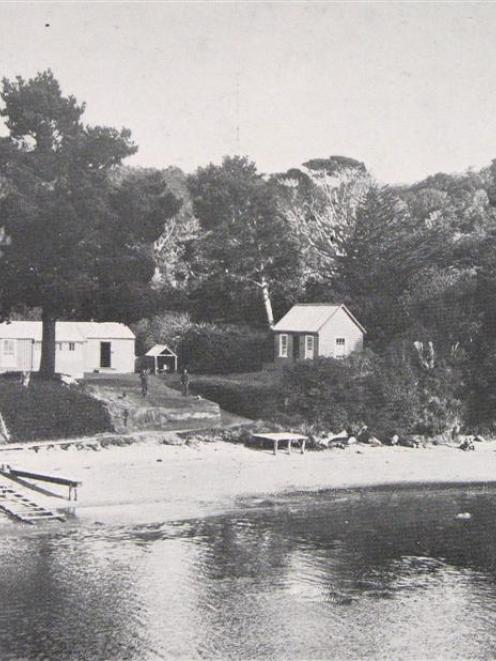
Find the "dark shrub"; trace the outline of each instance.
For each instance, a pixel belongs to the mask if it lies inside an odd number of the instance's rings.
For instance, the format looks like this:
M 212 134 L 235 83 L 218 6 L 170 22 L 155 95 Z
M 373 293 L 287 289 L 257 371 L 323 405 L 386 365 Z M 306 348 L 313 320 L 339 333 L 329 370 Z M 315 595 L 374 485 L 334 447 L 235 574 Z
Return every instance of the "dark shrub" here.
M 263 418 L 269 420 L 273 418 L 280 405 L 280 398 L 279 389 L 271 385 L 259 384 L 242 384 L 229 382 L 223 383 L 210 383 L 202 381 L 198 382 L 193 380 L 191 386 L 193 392 L 218 403 L 225 410 L 238 415 L 255 419 Z
M 380 437 L 388 438 L 395 434 L 413 433 L 419 420 L 420 412 L 419 372 L 415 362 L 415 358 L 411 348 L 403 344 L 390 346 L 382 356 L 377 356 L 373 362 L 372 389 L 372 395 L 369 402 L 369 410 L 366 420 L 371 429 Z
M 329 358 L 321 358 L 316 361 L 304 361 L 296 363 L 285 370 L 282 388 L 285 408 L 289 414 L 303 417 L 309 423 L 336 431 L 346 426 L 362 424 L 367 421 L 370 408 L 370 400 L 374 397 L 373 386 L 373 364 L 375 357 L 371 352 L 362 352 L 342 361 Z
M 496 426 L 496 342 L 492 338 L 481 342 L 475 349 L 471 357 L 472 362 L 467 370 L 467 391 L 465 395 L 468 409 L 468 421 L 471 427 L 485 433 L 495 434 Z
M 263 362 L 270 360 L 271 339 L 267 332 L 254 330 L 248 327 L 230 326 L 217 326 L 210 324 L 193 324 L 183 333 L 178 349 L 180 365 L 195 373 L 202 374 L 208 373 L 215 374 L 238 372 L 258 371 L 262 368 Z
M 381 356 L 368 351 L 355 354 L 343 360 L 324 358 L 314 362 L 307 361 L 296 364 L 286 369 L 283 384 L 283 396 L 288 414 L 301 416 L 309 423 L 335 431 L 348 427 L 355 428 L 367 423 L 372 432 L 384 440 L 396 433 L 400 435 L 415 433 L 432 435 L 442 433 L 461 417 L 460 402 L 457 397 L 458 373 L 455 367 L 442 363 L 427 368 L 420 363 L 412 343 L 398 342 L 390 345 Z
M 64 386 L 54 381 L 40 381 L 35 379 L 27 389 L 18 384 L 6 380 L 0 381 L 0 411 L 12 436 L 12 441 L 23 441 L 67 438 L 93 434 L 112 430 L 110 419 L 106 410 L 102 403 L 86 395 L 77 388 Z

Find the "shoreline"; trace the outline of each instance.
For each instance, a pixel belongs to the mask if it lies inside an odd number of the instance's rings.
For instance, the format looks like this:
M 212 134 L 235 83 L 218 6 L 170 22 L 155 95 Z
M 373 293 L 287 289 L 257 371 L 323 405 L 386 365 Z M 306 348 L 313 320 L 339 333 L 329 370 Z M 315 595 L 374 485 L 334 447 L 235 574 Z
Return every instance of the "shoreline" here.
M 83 481 L 78 501 L 66 501 L 66 489 L 43 485 L 51 494 L 28 490 L 29 495 L 42 505 L 74 515 L 82 523 L 134 524 L 168 522 L 214 515 L 246 506 L 259 499 L 305 492 L 385 487 L 390 489 L 412 486 L 471 484 L 489 484 L 496 481 L 496 442 L 477 443 L 475 452 L 465 452 L 449 446 L 435 446 L 420 448 L 353 446 L 342 449 L 287 454 L 282 450 L 276 457 L 270 452 L 222 442 L 199 442 L 192 446 L 163 445 L 155 439 L 144 439 L 128 446 L 111 446 L 97 450 L 45 446 L 37 451 L 26 449 L 11 452 L 0 452 L 0 463 L 8 463 L 13 467 L 68 477 Z M 11 481 L 1 476 L 2 483 Z

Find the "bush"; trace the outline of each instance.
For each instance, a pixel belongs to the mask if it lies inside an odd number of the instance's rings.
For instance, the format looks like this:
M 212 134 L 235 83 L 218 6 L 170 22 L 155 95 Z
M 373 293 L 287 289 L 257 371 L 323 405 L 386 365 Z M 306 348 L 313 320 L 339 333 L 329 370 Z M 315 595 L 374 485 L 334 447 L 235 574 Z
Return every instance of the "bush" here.
M 267 332 L 252 329 L 248 327 L 232 326 L 218 326 L 211 324 L 193 324 L 183 333 L 178 349 L 180 366 L 198 374 L 223 374 L 235 372 L 259 371 L 265 361 L 270 360 L 270 352 L 272 345 L 272 339 Z
M 156 344 L 167 344 L 171 349 L 175 351 L 181 337 L 192 324 L 189 316 L 186 312 L 166 311 L 159 315 L 156 315 L 151 318 L 143 319 L 131 326 L 136 338 L 136 352 L 139 357 Z
M 136 335 L 137 355 L 143 354 L 155 344 L 166 344 L 178 354 L 180 368 L 185 368 L 199 374 L 222 374 L 234 372 L 260 371 L 264 362 L 272 361 L 272 336 L 266 331 L 254 329 L 248 326 L 226 325 L 217 325 L 209 323 L 192 323 L 188 314 L 170 311 L 149 319 L 143 319 L 132 327 Z M 142 364 L 138 361 L 138 367 Z
M 291 416 L 300 416 L 308 423 L 327 429 L 336 430 L 349 426 L 363 424 L 367 421 L 371 400 L 374 396 L 373 387 L 373 364 L 375 357 L 370 351 L 351 356 L 343 361 L 330 358 L 321 358 L 316 361 L 301 361 L 285 369 L 282 387 L 285 409 Z
M 77 388 L 64 386 L 55 381 L 33 380 L 28 388 L 24 388 L 18 383 L 12 383 L 8 379 L 0 381 L 0 411 L 11 434 L 13 441 L 25 441 L 67 438 L 88 435 L 113 430 L 108 413 L 102 403 L 84 394 Z
M 322 428 L 336 431 L 348 427 L 355 429 L 365 424 L 381 439 L 387 439 L 393 435 L 422 434 L 432 435 L 439 434 L 452 426 L 461 416 L 461 404 L 457 396 L 458 370 L 443 361 L 427 370 L 420 362 L 411 342 L 392 343 L 381 356 L 370 351 L 354 354 L 343 360 L 324 358 L 314 362 L 300 362 L 286 369 L 283 386 L 286 409 L 292 415 L 302 416 L 306 422 Z
M 197 382 L 193 380 L 191 384 L 192 391 L 218 403 L 222 409 L 241 416 L 256 419 L 272 419 L 280 406 L 280 398 L 279 389 L 273 385 L 257 384 L 241 384 L 229 382 L 222 383 L 218 382 L 213 383 L 201 381 Z
M 404 343 L 390 346 L 382 356 L 377 356 L 373 364 L 372 388 L 374 395 L 370 401 L 370 408 L 366 422 L 378 436 L 388 438 L 395 434 L 404 434 L 414 433 L 420 420 L 420 401 L 419 372 L 412 349 Z

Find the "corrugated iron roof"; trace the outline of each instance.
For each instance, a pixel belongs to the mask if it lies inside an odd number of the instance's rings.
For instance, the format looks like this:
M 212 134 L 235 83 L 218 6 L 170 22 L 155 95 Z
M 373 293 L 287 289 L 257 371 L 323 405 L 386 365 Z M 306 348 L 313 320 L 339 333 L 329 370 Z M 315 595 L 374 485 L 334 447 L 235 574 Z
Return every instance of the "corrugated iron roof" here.
M 79 330 L 84 337 L 88 339 L 90 338 L 97 339 L 101 338 L 108 339 L 133 339 L 136 337 L 127 325 L 116 322 L 57 322 L 63 325 L 72 323 L 76 324 Z
M 295 304 L 281 319 L 273 328 L 274 331 L 281 332 L 300 332 L 317 333 L 327 321 L 328 321 L 341 307 L 363 332 L 366 332 L 364 328 L 344 305 L 316 304 Z
M 42 341 L 42 322 L 36 321 L 13 321 L 0 324 L 0 338 L 13 339 L 31 339 L 37 341 Z M 75 324 L 64 324 L 60 321 L 56 325 L 56 341 L 65 341 L 84 342 L 84 338 L 80 331 Z
M 123 324 L 111 322 L 100 323 L 96 322 L 56 322 L 56 341 L 84 342 L 87 338 L 118 339 L 134 339 L 135 336 L 129 328 Z M 38 321 L 14 321 L 8 322 L 0 323 L 0 338 L 7 339 L 31 339 L 37 341 L 41 341 L 42 337 L 42 322 Z

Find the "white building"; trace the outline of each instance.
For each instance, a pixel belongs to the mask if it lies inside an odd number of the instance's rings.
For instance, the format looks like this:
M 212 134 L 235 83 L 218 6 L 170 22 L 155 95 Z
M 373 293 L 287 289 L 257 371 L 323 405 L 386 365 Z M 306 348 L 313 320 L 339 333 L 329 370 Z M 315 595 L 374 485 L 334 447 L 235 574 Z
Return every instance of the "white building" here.
M 70 375 L 76 378 L 82 378 L 85 372 L 101 371 L 119 373 L 134 372 L 135 360 L 135 337 L 131 330 L 123 324 L 111 322 L 56 322 L 56 372 Z M 37 371 L 40 365 L 42 333 L 42 322 L 34 321 L 13 321 L 0 324 L 0 372 L 13 371 Z
M 336 305 L 313 303 L 311 304 L 295 304 L 273 328 L 275 343 L 275 362 L 281 365 L 302 360 L 314 360 L 320 357 L 342 358 L 353 352 L 362 350 L 365 329 L 345 305 Z

